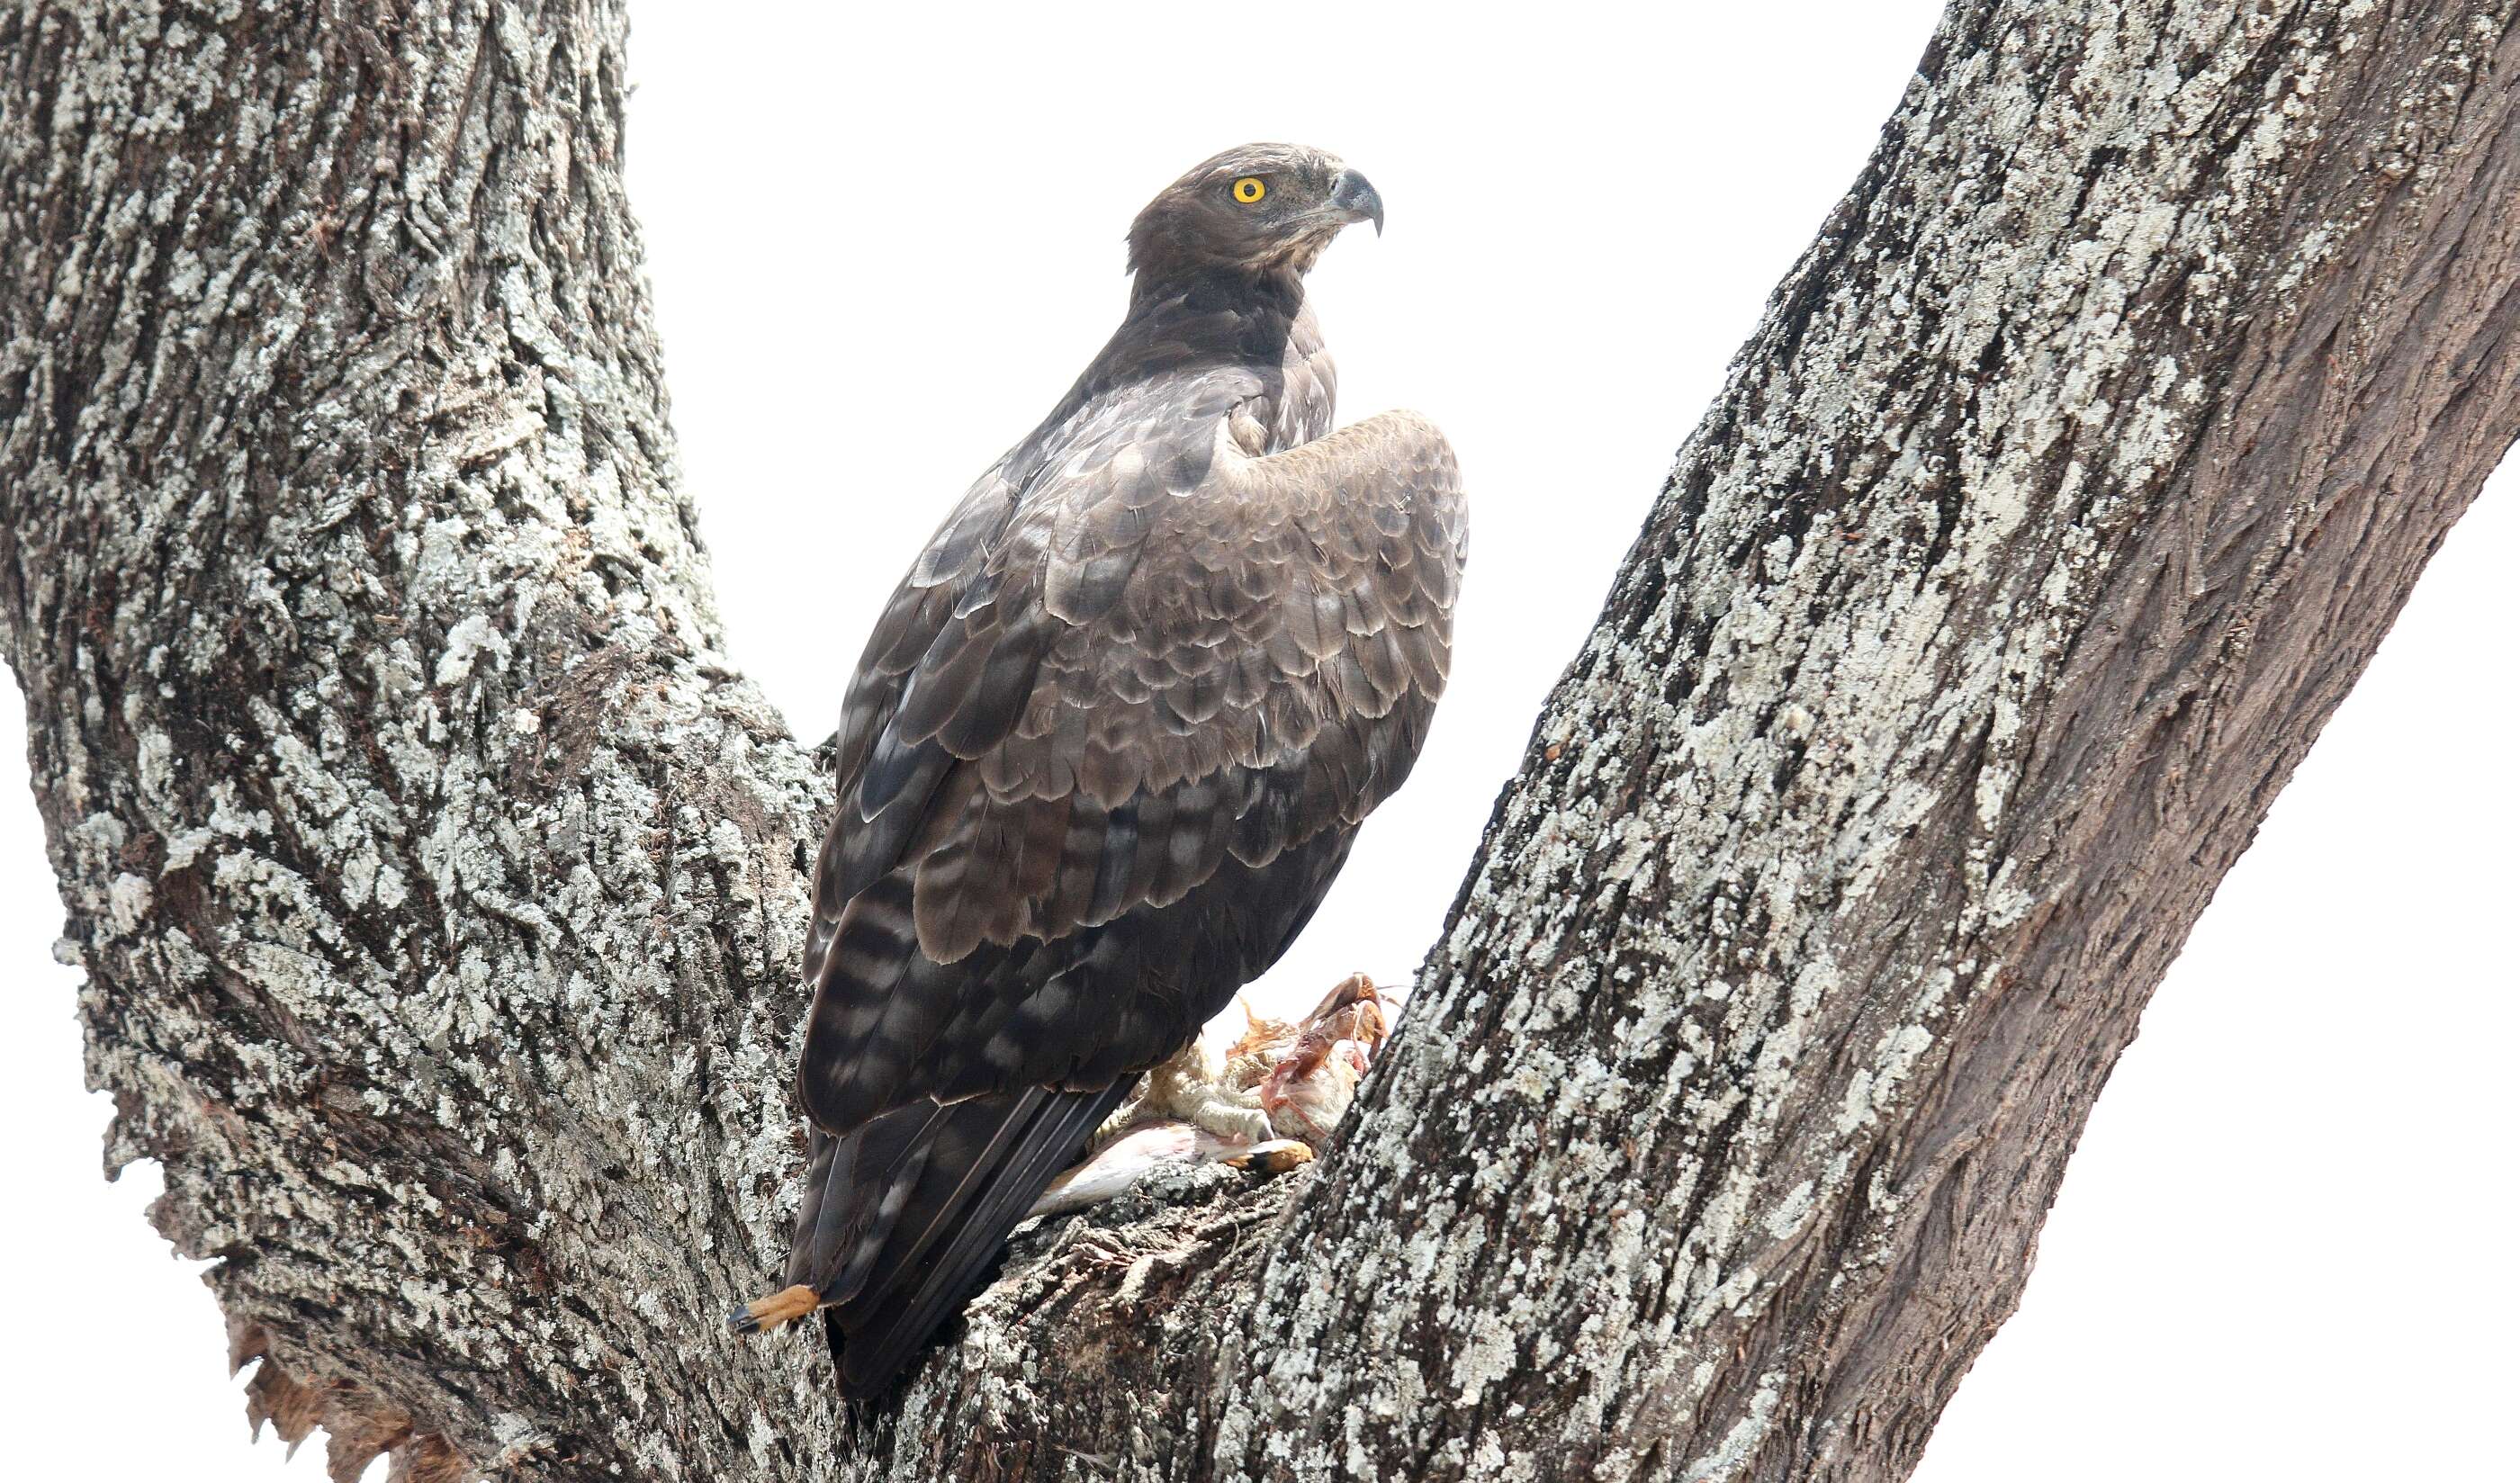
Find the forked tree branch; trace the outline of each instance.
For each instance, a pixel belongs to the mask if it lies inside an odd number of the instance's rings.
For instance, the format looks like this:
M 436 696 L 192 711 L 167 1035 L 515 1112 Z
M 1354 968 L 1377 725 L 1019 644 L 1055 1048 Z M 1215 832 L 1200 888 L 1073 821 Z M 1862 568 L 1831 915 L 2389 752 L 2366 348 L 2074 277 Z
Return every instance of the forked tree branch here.
M 807 858 L 827 792 L 761 698 L 729 670 L 674 457 L 620 165 L 623 18 L 617 1 L 415 0 L 351 8 L 34 6 L 0 21 L 0 623 L 29 706 L 33 780 L 81 962 L 91 1078 L 118 1100 L 109 1162 L 164 1161 L 160 1226 L 211 1278 L 284 1432 L 329 1421 L 340 1469 L 391 1448 L 406 1477 L 1898 1478 L 2021 1285 L 2035 1235 L 2084 1117 L 2164 966 L 2520 423 L 2520 36 L 2502 6 L 2357 0 L 1955 2 L 1866 172 L 1786 280 L 1666 487 L 1593 637 L 1552 698 L 1361 1116 L 1317 1176 L 1256 1188 L 1210 1169 L 1037 1233 L 892 1408 L 843 1415 L 814 1336 L 732 1345 L 715 1319 L 776 1269 L 799 1156 L 788 1080 Z

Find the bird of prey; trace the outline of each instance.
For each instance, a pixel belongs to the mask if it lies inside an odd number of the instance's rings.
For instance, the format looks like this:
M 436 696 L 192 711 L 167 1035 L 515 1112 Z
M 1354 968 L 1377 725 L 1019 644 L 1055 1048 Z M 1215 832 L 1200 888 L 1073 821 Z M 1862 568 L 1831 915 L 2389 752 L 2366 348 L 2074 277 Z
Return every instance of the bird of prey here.
M 822 1310 L 847 1395 L 879 1394 L 988 1271 L 1008 1235 L 1147 1070 L 1170 1058 L 1285 950 L 1325 895 L 1362 822 L 1412 770 L 1448 670 L 1452 612 L 1465 549 L 1465 511 L 1452 449 L 1424 418 L 1390 412 L 1331 433 L 1334 373 L 1303 286 L 1306 273 L 1345 225 L 1382 222 L 1382 201 L 1364 176 L 1314 149 L 1258 143 L 1218 154 L 1166 188 L 1137 216 L 1127 239 L 1133 292 L 1122 325 L 1052 413 L 974 483 L 919 556 L 879 619 L 848 689 L 836 752 L 837 805 L 820 858 L 805 971 L 815 992 L 797 1077 L 812 1153 L 785 1290 L 735 1315 L 738 1328 L 767 1327 Z

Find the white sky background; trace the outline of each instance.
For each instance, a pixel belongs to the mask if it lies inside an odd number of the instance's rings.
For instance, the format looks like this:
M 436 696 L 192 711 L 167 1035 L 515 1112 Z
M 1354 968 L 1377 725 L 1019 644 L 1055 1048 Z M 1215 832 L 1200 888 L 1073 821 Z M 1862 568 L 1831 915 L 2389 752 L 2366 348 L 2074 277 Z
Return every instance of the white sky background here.
M 741 24 L 724 8 L 646 2 L 635 9 L 630 179 L 647 237 L 688 480 L 699 502 L 735 656 L 811 741 L 827 733 L 868 622 L 919 544 L 971 477 L 1044 414 L 1108 333 L 1125 301 L 1121 235 L 1137 205 L 1185 166 L 1231 142 L 1284 137 L 1337 151 L 1382 189 L 1389 233 L 1351 232 L 1314 274 L 1314 295 L 1340 366 L 1342 422 L 1404 404 L 1431 414 L 1457 442 L 1473 501 L 1473 544 L 1454 682 L 1414 783 L 1370 825 L 1341 884 L 1269 987 L 1306 999 L 1350 967 L 1404 976 L 1429 942 L 1547 687 L 1573 652 L 1660 480 L 1773 286 L 1858 171 L 1939 13 L 1919 0 L 1499 13 L 1304 6 L 1012 11 L 794 7 Z M 2520 526 L 2509 469 L 2450 540 L 2383 652 L 2218 896 L 2097 1108 L 2048 1230 L 2026 1300 L 1951 1406 L 1918 1476 L 1927 1483 L 2279 1476 L 2308 1480 L 2509 1475 L 2501 1442 L 2520 1295 L 2510 1265 L 2513 843 L 2511 583 Z M 60 923 L 31 804 L 15 788 L 0 807 L 0 957 L 25 981 L 0 1008 L 0 1113 L 15 1130 L 0 1265 L 18 1275 L 9 1395 L 22 1476 L 320 1479 L 319 1454 L 248 1448 L 211 1299 L 141 1219 L 155 1171 L 97 1180 L 106 1099 L 80 1090 L 70 972 L 49 958 Z M 23 754 L 16 707 L 0 707 L 0 749 Z

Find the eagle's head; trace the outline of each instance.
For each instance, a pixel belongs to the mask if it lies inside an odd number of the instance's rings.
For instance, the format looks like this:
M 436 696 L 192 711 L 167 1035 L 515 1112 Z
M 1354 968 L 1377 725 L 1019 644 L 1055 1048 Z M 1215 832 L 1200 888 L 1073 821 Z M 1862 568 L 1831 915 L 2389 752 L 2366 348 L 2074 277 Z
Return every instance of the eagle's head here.
M 1336 234 L 1350 223 L 1372 221 L 1379 234 L 1384 210 L 1372 184 L 1332 155 L 1297 146 L 1261 143 L 1236 147 L 1201 162 L 1156 196 L 1138 215 L 1129 233 L 1129 269 L 1143 277 L 1203 272 L 1265 273 L 1280 269 L 1306 272 Z

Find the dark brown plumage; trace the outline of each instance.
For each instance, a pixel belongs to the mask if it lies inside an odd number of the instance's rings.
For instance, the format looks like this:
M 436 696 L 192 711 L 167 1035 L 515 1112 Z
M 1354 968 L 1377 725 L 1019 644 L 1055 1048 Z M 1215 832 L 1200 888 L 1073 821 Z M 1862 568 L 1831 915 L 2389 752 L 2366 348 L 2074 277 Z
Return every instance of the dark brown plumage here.
M 821 856 L 806 969 L 816 992 L 797 1085 L 813 1125 L 813 1160 L 781 1317 L 822 1305 L 849 1393 L 878 1391 L 968 1295 L 1016 1222 L 1143 1070 L 1170 1056 L 1283 951 L 1327 891 L 1363 818 L 1406 779 L 1446 678 L 1451 614 L 1464 549 L 1464 509 L 1449 445 L 1424 419 L 1392 412 L 1329 435 L 1334 379 L 1301 278 L 1341 226 L 1381 216 L 1373 189 L 1330 156 L 1257 144 L 1216 156 L 1156 197 L 1130 232 L 1133 300 L 1121 328 L 1053 413 L 972 487 L 921 555 L 876 627 L 848 693 L 837 756 L 838 806 Z

